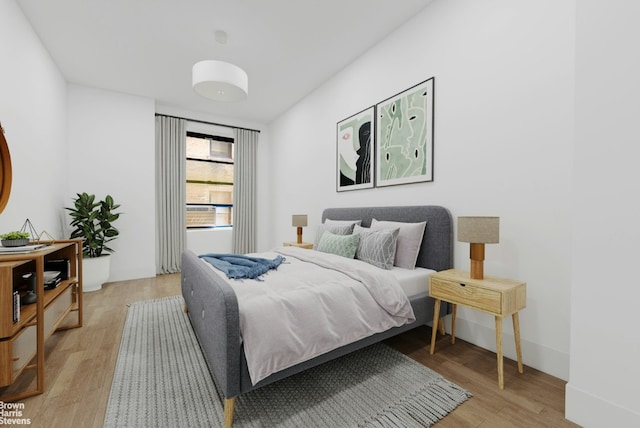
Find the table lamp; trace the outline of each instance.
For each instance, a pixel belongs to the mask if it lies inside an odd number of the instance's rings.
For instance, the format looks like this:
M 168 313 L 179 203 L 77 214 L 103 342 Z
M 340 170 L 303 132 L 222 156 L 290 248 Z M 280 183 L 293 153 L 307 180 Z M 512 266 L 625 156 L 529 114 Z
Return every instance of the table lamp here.
M 483 266 L 485 251 L 485 243 L 499 243 L 499 217 L 475 216 L 458 217 L 457 230 L 458 228 L 458 242 L 470 242 L 470 249 L 471 269 L 470 276 L 474 279 L 484 279 Z
M 307 215 L 292 215 L 292 226 L 297 227 L 297 243 L 300 244 L 302 243 L 302 239 L 303 227 L 307 227 Z

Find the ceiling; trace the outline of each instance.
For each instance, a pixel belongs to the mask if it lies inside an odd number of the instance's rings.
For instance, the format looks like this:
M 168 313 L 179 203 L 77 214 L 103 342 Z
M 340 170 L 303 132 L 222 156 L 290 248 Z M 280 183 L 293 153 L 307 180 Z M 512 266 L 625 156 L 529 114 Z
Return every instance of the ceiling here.
M 111 0 L 16 0 L 68 82 L 152 98 L 159 104 L 180 109 L 258 123 L 268 123 L 415 15 L 433 0 L 112 0 Z M 249 98 L 236 103 L 219 103 L 200 97 L 191 89 L 191 70 L 194 63 L 207 59 L 216 59 L 233 63 L 243 68 L 249 75 Z M 216 29 L 228 32 L 227 44 L 216 43 L 214 35 Z

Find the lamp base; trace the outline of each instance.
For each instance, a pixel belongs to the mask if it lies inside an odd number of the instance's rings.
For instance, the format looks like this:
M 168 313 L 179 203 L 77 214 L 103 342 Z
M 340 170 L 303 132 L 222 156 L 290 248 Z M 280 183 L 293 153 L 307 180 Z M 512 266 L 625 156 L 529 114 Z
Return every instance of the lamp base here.
M 302 243 L 302 238 L 303 228 L 301 227 L 297 227 L 297 243 L 300 244 Z
M 485 243 L 470 243 L 470 252 L 471 266 L 470 277 L 473 279 L 484 279 L 483 266 L 485 252 Z

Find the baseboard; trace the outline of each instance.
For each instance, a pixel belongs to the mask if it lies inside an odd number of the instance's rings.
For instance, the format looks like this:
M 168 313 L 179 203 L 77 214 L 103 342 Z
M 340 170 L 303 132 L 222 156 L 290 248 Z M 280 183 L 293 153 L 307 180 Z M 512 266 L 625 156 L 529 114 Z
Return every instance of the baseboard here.
M 558 378 L 568 381 L 569 377 L 569 354 L 520 338 L 524 365 L 531 367 Z M 463 319 L 458 316 L 456 320 L 456 337 L 492 351 L 496 352 L 496 338 L 494 328 L 479 324 Z M 517 360 L 515 349 L 515 340 L 510 320 L 505 319 L 503 331 L 503 352 L 505 357 L 513 360 Z M 445 320 L 446 330 L 450 333 L 451 317 L 447 316 Z
M 639 414 L 598 397 L 576 387 L 570 383 L 566 385 L 565 416 L 566 418 L 586 428 L 595 427 L 640 427 L 640 414 Z

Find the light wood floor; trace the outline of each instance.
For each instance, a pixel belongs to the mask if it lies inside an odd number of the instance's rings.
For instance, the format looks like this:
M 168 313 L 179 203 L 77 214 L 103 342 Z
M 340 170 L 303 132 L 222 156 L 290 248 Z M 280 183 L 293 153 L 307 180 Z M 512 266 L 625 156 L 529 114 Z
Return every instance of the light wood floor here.
M 179 274 L 171 274 L 148 279 L 108 283 L 100 291 L 84 294 L 85 322 L 83 328 L 55 333 L 46 343 L 45 393 L 22 401 L 25 406 L 22 417 L 31 419 L 31 427 L 76 427 L 85 428 L 102 426 L 128 304 L 137 301 L 180 294 Z M 495 354 L 460 340 L 450 346 L 449 336 L 439 337 L 436 355 L 428 355 L 430 329 L 425 326 L 389 340 L 388 344 L 438 372 L 448 379 L 469 390 L 474 396 L 438 423 L 437 427 L 577 427 L 563 418 L 565 382 L 526 366 L 524 375 L 517 374 L 516 362 L 505 359 L 505 390 L 497 389 L 497 372 Z M 0 389 L 2 397 L 17 389 L 28 387 L 34 380 L 31 373 L 25 372 L 13 386 Z

